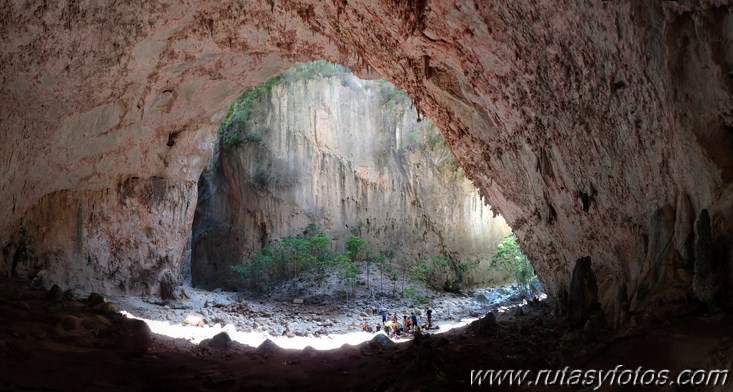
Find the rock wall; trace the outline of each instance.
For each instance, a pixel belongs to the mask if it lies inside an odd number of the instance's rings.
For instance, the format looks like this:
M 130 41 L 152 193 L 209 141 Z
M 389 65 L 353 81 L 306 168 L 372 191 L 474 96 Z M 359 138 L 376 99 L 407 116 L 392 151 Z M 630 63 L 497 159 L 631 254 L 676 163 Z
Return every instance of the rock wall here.
M 109 212 L 115 238 L 131 238 L 144 232 L 144 225 L 130 218 L 147 212 L 144 206 L 124 208 L 108 195 L 130 178 L 161 178 L 180 189 L 192 188 L 210 151 L 218 115 L 239 90 L 263 81 L 296 62 L 324 57 L 364 74 L 374 70 L 413 96 L 418 109 L 434 120 L 467 173 L 491 205 L 501 213 L 517 233 L 549 293 L 561 303 L 573 295 L 570 282 L 576 261 L 588 256 L 596 283 L 597 299 L 607 319 L 617 326 L 633 313 L 666 313 L 669 306 L 699 300 L 714 308 L 732 297 L 733 171 L 732 69 L 733 59 L 731 5 L 723 0 L 659 2 L 639 1 L 487 2 L 441 1 L 268 1 L 113 4 L 90 2 L 7 2 L 0 5 L 0 161 L 3 167 L 0 177 L 0 237 L 4 245 L 2 272 L 27 261 L 26 255 L 60 251 L 46 238 L 61 238 L 68 249 L 80 225 L 52 223 L 70 205 L 51 195 L 64 191 L 77 201 Z M 186 225 L 170 232 L 162 223 L 141 244 L 154 259 L 165 255 L 155 242 L 171 244 L 171 271 L 178 272 L 185 242 Z M 126 247 L 121 278 L 132 279 L 138 250 Z M 56 269 L 72 268 L 83 261 L 62 249 Z M 85 240 L 87 254 L 111 255 L 110 240 L 97 245 Z M 81 231 L 86 240 L 104 232 L 97 223 Z M 96 280 L 95 268 L 79 267 L 80 272 Z M 191 222 L 192 207 L 180 224 Z M 168 215 L 175 203 L 166 203 Z
M 348 73 L 328 77 L 310 76 L 279 82 L 268 95 L 252 106 L 242 146 L 229 146 L 223 141 L 202 178 L 199 201 L 193 227 L 192 258 L 193 285 L 212 288 L 227 285 L 231 265 L 248 261 L 251 253 L 269 242 L 301 233 L 308 224 L 315 223 L 342 245 L 353 229 L 377 245 L 411 261 L 436 255 L 444 255 L 458 262 L 471 260 L 480 261 L 472 276 L 474 283 L 498 283 L 508 278 L 504 273 L 489 273 L 489 262 L 498 244 L 511 230 L 500 216 L 495 217 L 470 181 L 466 179 L 452 154 L 444 145 L 431 121 L 419 120 L 410 100 L 388 82 L 361 80 Z

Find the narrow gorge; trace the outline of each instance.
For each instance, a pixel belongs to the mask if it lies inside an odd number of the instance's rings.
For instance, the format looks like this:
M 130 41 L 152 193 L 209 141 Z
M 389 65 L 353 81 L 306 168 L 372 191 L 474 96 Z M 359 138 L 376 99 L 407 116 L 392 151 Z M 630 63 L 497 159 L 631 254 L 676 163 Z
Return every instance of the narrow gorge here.
M 489 264 L 498 244 L 512 231 L 502 218 L 494 214 L 462 171 L 434 125 L 429 119 L 419 118 L 409 97 L 388 82 L 361 80 L 345 69 L 328 63 L 316 62 L 297 67 L 270 82 L 259 96 L 248 90 L 232 106 L 220 129 L 216 151 L 199 181 L 199 198 L 193 224 L 191 265 L 194 286 L 213 288 L 232 286 L 230 266 L 249 261 L 253 252 L 272 242 L 299 234 L 311 223 L 342 243 L 351 233 L 357 233 L 389 254 L 389 259 L 403 258 L 409 261 L 438 256 L 472 265 L 467 274 L 472 284 L 498 284 L 507 280 L 506 272 L 490 272 Z M 324 77 L 320 69 L 330 71 Z

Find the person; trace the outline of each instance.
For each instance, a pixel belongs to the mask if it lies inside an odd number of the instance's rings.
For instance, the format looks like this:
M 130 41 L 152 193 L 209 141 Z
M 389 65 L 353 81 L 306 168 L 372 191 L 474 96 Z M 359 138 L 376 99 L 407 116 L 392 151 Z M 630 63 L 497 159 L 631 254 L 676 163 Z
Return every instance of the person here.
M 398 317 L 396 312 L 395 312 L 392 319 L 393 323 L 397 324 L 398 322 Z
M 378 323 L 376 323 L 376 332 L 380 332 L 381 330 L 382 324 Z
M 384 325 L 386 323 L 387 313 L 385 310 L 382 310 L 381 314 L 382 318 L 382 324 Z
M 412 325 L 417 326 L 418 324 L 418 320 L 415 311 L 412 311 L 410 317 Z
M 432 326 L 432 309 L 429 308 L 431 307 L 426 307 L 427 321 L 428 328 L 431 328 Z
M 407 317 L 409 316 L 404 315 L 403 318 L 403 319 L 404 330 L 407 332 L 411 331 L 410 327 L 411 325 L 411 319 Z
M 393 324 L 392 321 L 387 321 L 384 325 L 384 331 L 387 336 L 390 336 L 391 332 L 391 328 Z
M 362 328 L 363 332 L 373 332 L 373 330 L 371 326 L 364 320 L 362 323 Z

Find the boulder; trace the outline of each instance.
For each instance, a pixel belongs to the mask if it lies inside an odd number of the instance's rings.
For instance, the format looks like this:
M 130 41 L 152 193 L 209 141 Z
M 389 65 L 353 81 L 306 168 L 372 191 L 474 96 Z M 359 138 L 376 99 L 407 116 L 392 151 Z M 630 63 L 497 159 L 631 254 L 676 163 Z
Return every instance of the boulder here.
M 205 325 L 204 321 L 204 317 L 202 314 L 198 313 L 189 313 L 186 317 L 182 322 L 183 325 L 189 325 L 198 327 L 202 327 Z
M 496 318 L 493 312 L 488 312 L 484 317 L 474 322 L 469 325 L 469 331 L 475 334 L 482 336 L 487 336 L 493 333 L 496 329 L 498 324 L 497 323 Z
M 100 294 L 95 292 L 92 292 L 88 297 L 86 301 L 86 304 L 91 307 L 104 303 L 105 301 L 104 297 Z
M 258 346 L 255 350 L 256 353 L 261 354 L 272 354 L 276 352 L 281 351 L 282 349 L 269 339 L 266 339 L 265 341 Z
M 99 305 L 99 309 L 103 315 L 104 314 L 109 315 L 117 313 L 117 309 L 114 305 L 114 304 L 108 302 L 102 303 L 104 304 Z
M 232 344 L 232 340 L 227 332 L 221 332 L 210 339 L 206 340 L 206 345 L 211 348 L 215 350 L 222 351 L 228 351 Z
M 369 346 L 382 349 L 392 348 L 396 346 L 396 343 L 393 341 L 383 333 L 377 333 L 368 343 Z
M 63 315 L 60 320 L 59 323 L 65 331 L 72 331 L 77 330 L 81 327 L 82 323 L 81 319 L 77 317 L 69 315 Z
M 152 343 L 153 339 L 151 330 L 144 321 L 137 319 L 133 319 L 123 318 L 119 328 L 122 344 L 125 351 L 136 356 L 144 354 Z
M 47 296 L 49 300 L 53 301 L 54 302 L 59 302 L 63 300 L 63 291 L 58 285 L 54 284 L 49 291 Z

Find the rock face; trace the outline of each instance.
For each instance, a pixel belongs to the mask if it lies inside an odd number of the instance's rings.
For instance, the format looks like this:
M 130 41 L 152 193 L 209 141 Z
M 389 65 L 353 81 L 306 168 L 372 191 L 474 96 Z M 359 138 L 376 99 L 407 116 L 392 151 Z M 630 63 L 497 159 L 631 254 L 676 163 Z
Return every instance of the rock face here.
M 698 299 L 713 304 L 732 298 L 733 189 L 732 24 L 731 5 L 719 0 L 664 2 L 491 2 L 427 1 L 405 2 L 356 0 L 331 2 L 269 1 L 115 4 L 67 2 L 7 2 L 0 6 L 0 163 L 0 238 L 4 244 L 0 268 L 5 274 L 33 275 L 45 269 L 49 279 L 62 283 L 129 291 L 156 291 L 160 273 L 178 274 L 193 214 L 197 180 L 208 156 L 221 112 L 238 91 L 261 82 L 296 62 L 324 57 L 366 74 L 372 69 L 411 94 L 418 109 L 433 119 L 470 178 L 516 232 L 549 293 L 556 298 L 567 298 L 574 261 L 590 256 L 600 304 L 608 320 L 617 325 L 628 312 L 654 312 L 658 306 Z
M 346 71 L 330 77 L 313 76 L 282 78 L 267 95 L 251 106 L 243 144 L 229 146 L 223 141 L 200 182 L 199 201 L 193 227 L 192 258 L 193 285 L 212 288 L 226 285 L 231 265 L 249 261 L 250 254 L 269 242 L 301 233 L 308 224 L 315 223 L 342 244 L 352 231 L 391 252 L 394 258 L 403 257 L 410 261 L 437 255 L 449 256 L 456 261 L 480 260 L 472 278 L 475 282 L 500 281 L 507 278 L 501 273 L 488 274 L 488 264 L 500 241 L 512 231 L 501 217 L 495 217 L 465 176 L 430 120 L 417 122 L 417 113 L 403 93 L 387 82 L 361 80 Z

